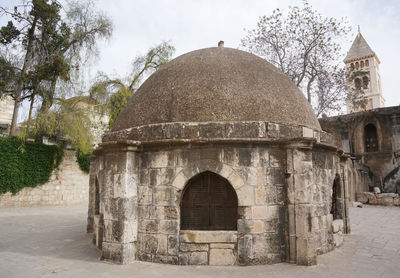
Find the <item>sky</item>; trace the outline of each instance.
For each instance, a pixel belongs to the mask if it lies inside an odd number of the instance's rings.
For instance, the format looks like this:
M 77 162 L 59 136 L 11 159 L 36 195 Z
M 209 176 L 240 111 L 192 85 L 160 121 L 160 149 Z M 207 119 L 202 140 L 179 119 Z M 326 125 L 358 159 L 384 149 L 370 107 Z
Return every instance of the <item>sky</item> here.
M 100 0 L 98 4 L 112 19 L 114 24 L 114 32 L 111 40 L 101 44 L 98 63 L 90 70 L 93 77 L 97 70 L 116 76 L 126 76 L 130 71 L 130 66 L 135 56 L 143 54 L 151 47 L 156 45 L 163 40 L 170 40 L 176 48 L 175 57 L 190 51 L 202 48 L 217 46 L 218 41 L 223 40 L 226 47 L 238 48 L 242 39 L 246 34 L 246 30 L 254 29 L 260 16 L 270 15 L 275 8 L 287 11 L 289 6 L 302 5 L 301 0 L 152 0 Z M 309 3 L 324 16 L 338 18 L 344 17 L 352 28 L 352 32 L 347 40 L 342 43 L 343 51 L 347 52 L 357 33 L 357 26 L 360 25 L 361 32 L 368 43 L 381 61 L 380 69 L 382 80 L 383 93 L 386 100 L 386 106 L 400 105 L 400 92 L 398 88 L 399 76 L 397 72 L 400 64 L 400 0 L 394 0 L 379 1 L 373 0 L 314 0 Z
M 147 50 L 163 41 L 169 41 L 176 47 L 175 57 L 190 51 L 202 48 L 217 46 L 218 41 L 223 40 L 226 47 L 239 48 L 241 39 L 246 35 L 246 30 L 254 29 L 260 16 L 269 15 L 277 8 L 287 12 L 289 6 L 302 6 L 301 0 L 97 0 L 97 6 L 112 19 L 114 26 L 113 36 L 109 41 L 100 43 L 99 48 L 99 55 L 88 71 L 87 83 L 89 84 L 99 70 L 111 76 L 118 77 L 126 77 L 131 70 L 131 63 L 137 55 L 145 54 Z M 345 17 L 352 29 L 352 33 L 342 46 L 345 55 L 357 33 L 357 26 L 360 25 L 361 32 L 368 43 L 378 56 L 381 62 L 380 69 L 382 80 L 383 93 L 386 100 L 386 106 L 400 105 L 398 85 L 399 78 L 397 72 L 400 61 L 400 0 L 387 0 L 383 1 L 369 0 L 310 0 L 309 3 L 323 16 L 339 18 Z M 5 2 L 9 4 L 11 0 L 0 0 L 0 4 Z

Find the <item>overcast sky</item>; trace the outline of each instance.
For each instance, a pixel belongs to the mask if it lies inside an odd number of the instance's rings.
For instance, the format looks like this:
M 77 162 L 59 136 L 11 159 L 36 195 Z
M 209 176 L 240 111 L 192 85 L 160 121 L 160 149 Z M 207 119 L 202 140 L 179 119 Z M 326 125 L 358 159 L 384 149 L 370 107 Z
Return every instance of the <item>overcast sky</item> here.
M 176 48 L 175 57 L 184 53 L 197 49 L 215 46 L 219 40 L 224 40 L 227 47 L 237 48 L 246 33 L 245 29 L 254 29 L 259 18 L 263 15 L 270 15 L 274 9 L 279 8 L 287 11 L 289 5 L 301 5 L 301 0 L 129 0 L 98 0 L 98 7 L 111 17 L 114 25 L 114 32 L 111 40 L 100 45 L 100 55 L 90 71 L 90 76 L 94 77 L 98 69 L 112 76 L 125 77 L 130 71 L 130 65 L 135 56 L 145 53 L 149 48 L 158 44 L 163 40 L 170 40 Z M 386 106 L 400 105 L 398 85 L 400 79 L 397 71 L 400 64 L 400 0 L 310 0 L 311 5 L 323 15 L 338 18 L 345 17 L 353 29 L 353 33 L 343 45 L 343 49 L 347 51 L 355 37 L 358 24 L 361 28 L 361 33 L 378 56 L 381 62 L 380 70 L 382 79 L 383 93 L 386 100 Z M 0 0 L 0 3 L 10 3 L 10 1 Z
M 136 55 L 145 53 L 148 48 L 157 44 L 163 40 L 170 40 L 176 48 L 175 56 L 197 49 L 216 46 L 219 40 L 225 40 L 225 46 L 237 48 L 246 33 L 245 29 L 254 29 L 259 18 L 263 15 L 270 15 L 274 9 L 279 8 L 287 11 L 289 5 L 302 5 L 301 0 L 153 0 L 99 0 L 99 6 L 112 18 L 114 25 L 114 32 L 113 37 L 109 42 L 102 44 L 99 63 L 91 70 L 92 76 L 99 69 L 109 74 L 124 76 L 129 72 L 131 62 Z M 400 0 L 394 0 L 378 1 L 374 0 L 310 0 L 311 5 L 323 15 L 338 18 L 345 17 L 353 29 L 353 33 L 343 45 L 343 49 L 347 52 L 357 32 L 357 25 L 360 25 L 361 32 L 373 50 L 378 56 L 381 62 L 381 72 L 383 91 L 387 106 L 400 105 L 398 84 L 400 80 L 398 70 L 400 63 Z

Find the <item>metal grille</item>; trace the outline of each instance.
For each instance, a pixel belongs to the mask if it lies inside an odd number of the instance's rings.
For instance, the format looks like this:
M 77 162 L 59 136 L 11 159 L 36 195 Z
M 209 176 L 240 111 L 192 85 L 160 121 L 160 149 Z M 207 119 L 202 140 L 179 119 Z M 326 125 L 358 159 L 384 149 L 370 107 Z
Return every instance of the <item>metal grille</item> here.
M 236 194 L 234 190 L 227 180 L 211 172 L 204 172 L 190 180 L 184 191 L 181 203 L 181 229 L 202 230 L 237 230 L 237 211 L 238 203 Z

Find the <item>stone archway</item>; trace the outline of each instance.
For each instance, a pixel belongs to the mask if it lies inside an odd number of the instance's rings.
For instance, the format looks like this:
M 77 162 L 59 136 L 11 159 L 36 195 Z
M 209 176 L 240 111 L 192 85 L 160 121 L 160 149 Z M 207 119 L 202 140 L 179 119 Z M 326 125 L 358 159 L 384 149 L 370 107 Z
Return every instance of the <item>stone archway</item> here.
M 238 208 L 238 202 L 236 192 L 227 180 L 212 172 L 207 171 L 199 174 L 191 178 L 183 190 L 180 206 L 181 222 L 181 230 L 237 230 Z
M 234 189 L 236 193 L 238 200 L 238 206 L 248 206 L 254 204 L 254 195 L 252 187 L 245 184 L 242 178 L 233 168 L 226 164 L 214 160 L 205 159 L 197 161 L 191 163 L 185 168 L 180 171 L 175 177 L 171 185 L 176 188 L 178 191 L 182 191 L 191 177 L 193 177 L 203 172 L 209 171 L 215 173 L 219 175 L 228 181 Z

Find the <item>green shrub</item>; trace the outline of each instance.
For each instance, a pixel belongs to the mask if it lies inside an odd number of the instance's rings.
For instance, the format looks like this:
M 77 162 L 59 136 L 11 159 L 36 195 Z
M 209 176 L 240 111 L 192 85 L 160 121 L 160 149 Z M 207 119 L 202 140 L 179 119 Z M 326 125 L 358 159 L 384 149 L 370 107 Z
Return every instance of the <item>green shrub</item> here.
M 87 173 L 89 173 L 90 167 L 90 162 L 89 157 L 93 154 L 92 152 L 86 153 L 84 153 L 79 150 L 76 153 L 77 157 L 77 161 L 81 170 Z
M 35 187 L 38 185 L 46 183 L 49 179 L 53 170 L 58 167 L 62 160 L 64 152 L 62 147 L 45 145 L 40 143 L 31 143 L 15 137 L 9 137 L 7 138 L 0 138 L 0 195 L 9 192 L 14 194 L 26 187 Z

